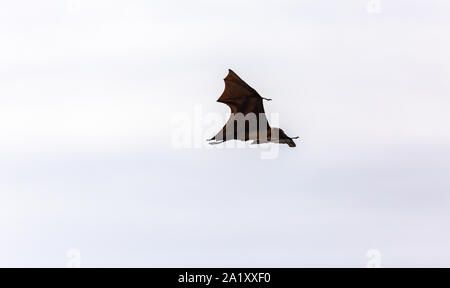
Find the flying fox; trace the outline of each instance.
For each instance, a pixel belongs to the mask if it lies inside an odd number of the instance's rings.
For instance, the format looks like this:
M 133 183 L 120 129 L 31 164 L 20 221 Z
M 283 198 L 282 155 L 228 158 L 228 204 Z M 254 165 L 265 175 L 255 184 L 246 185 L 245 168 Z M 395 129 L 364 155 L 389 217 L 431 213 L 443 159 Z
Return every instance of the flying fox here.
M 225 88 L 222 94 L 217 101 L 225 104 L 229 106 L 231 110 L 231 115 L 224 127 L 214 136 L 208 140 L 210 144 L 219 144 L 229 140 L 239 140 L 244 141 L 253 140 L 252 144 L 256 144 L 272 142 L 274 143 L 287 144 L 291 147 L 297 147 L 293 140 L 299 137 L 289 137 L 281 128 L 271 127 L 266 117 L 263 104 L 263 100 L 271 101 L 272 99 L 261 97 L 258 92 L 241 79 L 236 73 L 229 69 L 228 75 L 224 78 Z

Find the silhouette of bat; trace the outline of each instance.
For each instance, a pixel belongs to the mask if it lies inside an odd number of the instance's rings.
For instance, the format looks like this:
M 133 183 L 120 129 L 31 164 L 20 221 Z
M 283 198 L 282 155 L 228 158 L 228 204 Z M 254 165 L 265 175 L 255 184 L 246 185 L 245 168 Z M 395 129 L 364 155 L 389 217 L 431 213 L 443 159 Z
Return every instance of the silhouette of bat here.
M 228 105 L 231 109 L 231 115 L 224 127 L 213 137 L 207 140 L 209 141 L 216 140 L 209 144 L 219 144 L 234 139 L 244 141 L 253 140 L 252 144 L 266 143 L 268 142 L 283 143 L 287 144 L 291 147 L 296 147 L 294 140 L 299 137 L 288 137 L 281 128 L 272 128 L 269 124 L 264 112 L 263 100 L 271 101 L 271 99 L 261 97 L 256 90 L 251 87 L 245 82 L 235 73 L 229 68 L 229 72 L 225 79 L 225 90 L 217 101 Z

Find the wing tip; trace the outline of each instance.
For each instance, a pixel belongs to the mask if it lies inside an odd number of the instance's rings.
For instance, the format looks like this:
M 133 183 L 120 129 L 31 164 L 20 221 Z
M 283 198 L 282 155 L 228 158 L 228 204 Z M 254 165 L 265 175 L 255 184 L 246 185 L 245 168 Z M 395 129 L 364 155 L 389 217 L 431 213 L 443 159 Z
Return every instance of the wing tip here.
M 225 80 L 231 75 L 237 75 L 232 69 L 228 69 L 228 73 L 227 76 L 223 79 Z

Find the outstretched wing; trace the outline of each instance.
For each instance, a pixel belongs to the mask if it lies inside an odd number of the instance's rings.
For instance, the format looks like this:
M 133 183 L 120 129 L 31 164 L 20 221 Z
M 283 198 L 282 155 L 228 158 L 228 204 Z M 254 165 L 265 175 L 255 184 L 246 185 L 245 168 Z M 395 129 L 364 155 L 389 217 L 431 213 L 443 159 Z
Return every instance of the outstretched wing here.
M 228 75 L 224 78 L 225 84 L 225 88 L 221 96 L 217 101 L 226 104 L 230 107 L 233 114 L 240 113 L 246 114 L 252 112 L 257 115 L 260 113 L 265 113 L 263 105 L 263 98 L 258 94 L 256 90 L 251 87 L 246 83 L 235 73 L 230 69 Z
M 263 103 L 263 99 L 270 100 L 260 96 L 256 90 L 251 87 L 245 82 L 235 73 L 229 68 L 229 72 L 225 79 L 225 88 L 222 94 L 217 101 L 228 105 L 231 109 L 232 114 L 224 127 L 213 137 L 209 140 L 213 140 L 228 141 L 231 135 L 231 139 L 248 140 L 254 138 L 259 138 L 259 130 L 260 124 L 270 129 L 270 127 L 265 114 Z M 245 126 L 240 128 L 246 130 L 239 133 L 240 129 L 236 122 L 235 117 L 237 113 L 241 113 L 245 116 L 249 113 L 254 113 L 257 121 L 257 125 L 250 125 L 246 121 Z M 235 123 L 233 126 L 234 133 L 227 137 L 227 127 L 230 127 L 231 122 Z

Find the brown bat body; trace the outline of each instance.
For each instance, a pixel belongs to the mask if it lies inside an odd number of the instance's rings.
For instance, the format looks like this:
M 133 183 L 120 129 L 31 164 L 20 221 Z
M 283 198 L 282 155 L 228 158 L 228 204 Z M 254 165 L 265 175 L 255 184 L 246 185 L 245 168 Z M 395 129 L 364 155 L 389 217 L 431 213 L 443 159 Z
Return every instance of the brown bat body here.
M 228 74 L 225 79 L 225 90 L 217 101 L 228 105 L 232 111 L 229 119 L 221 131 L 208 141 L 217 140 L 209 144 L 218 144 L 230 140 L 239 140 L 244 141 L 253 140 L 252 144 L 266 143 L 268 142 L 285 143 L 292 147 L 296 146 L 292 138 L 286 135 L 282 129 L 278 128 L 272 128 L 269 124 L 264 112 L 263 100 L 271 100 L 260 96 L 257 91 L 244 82 L 239 76 L 230 69 Z

